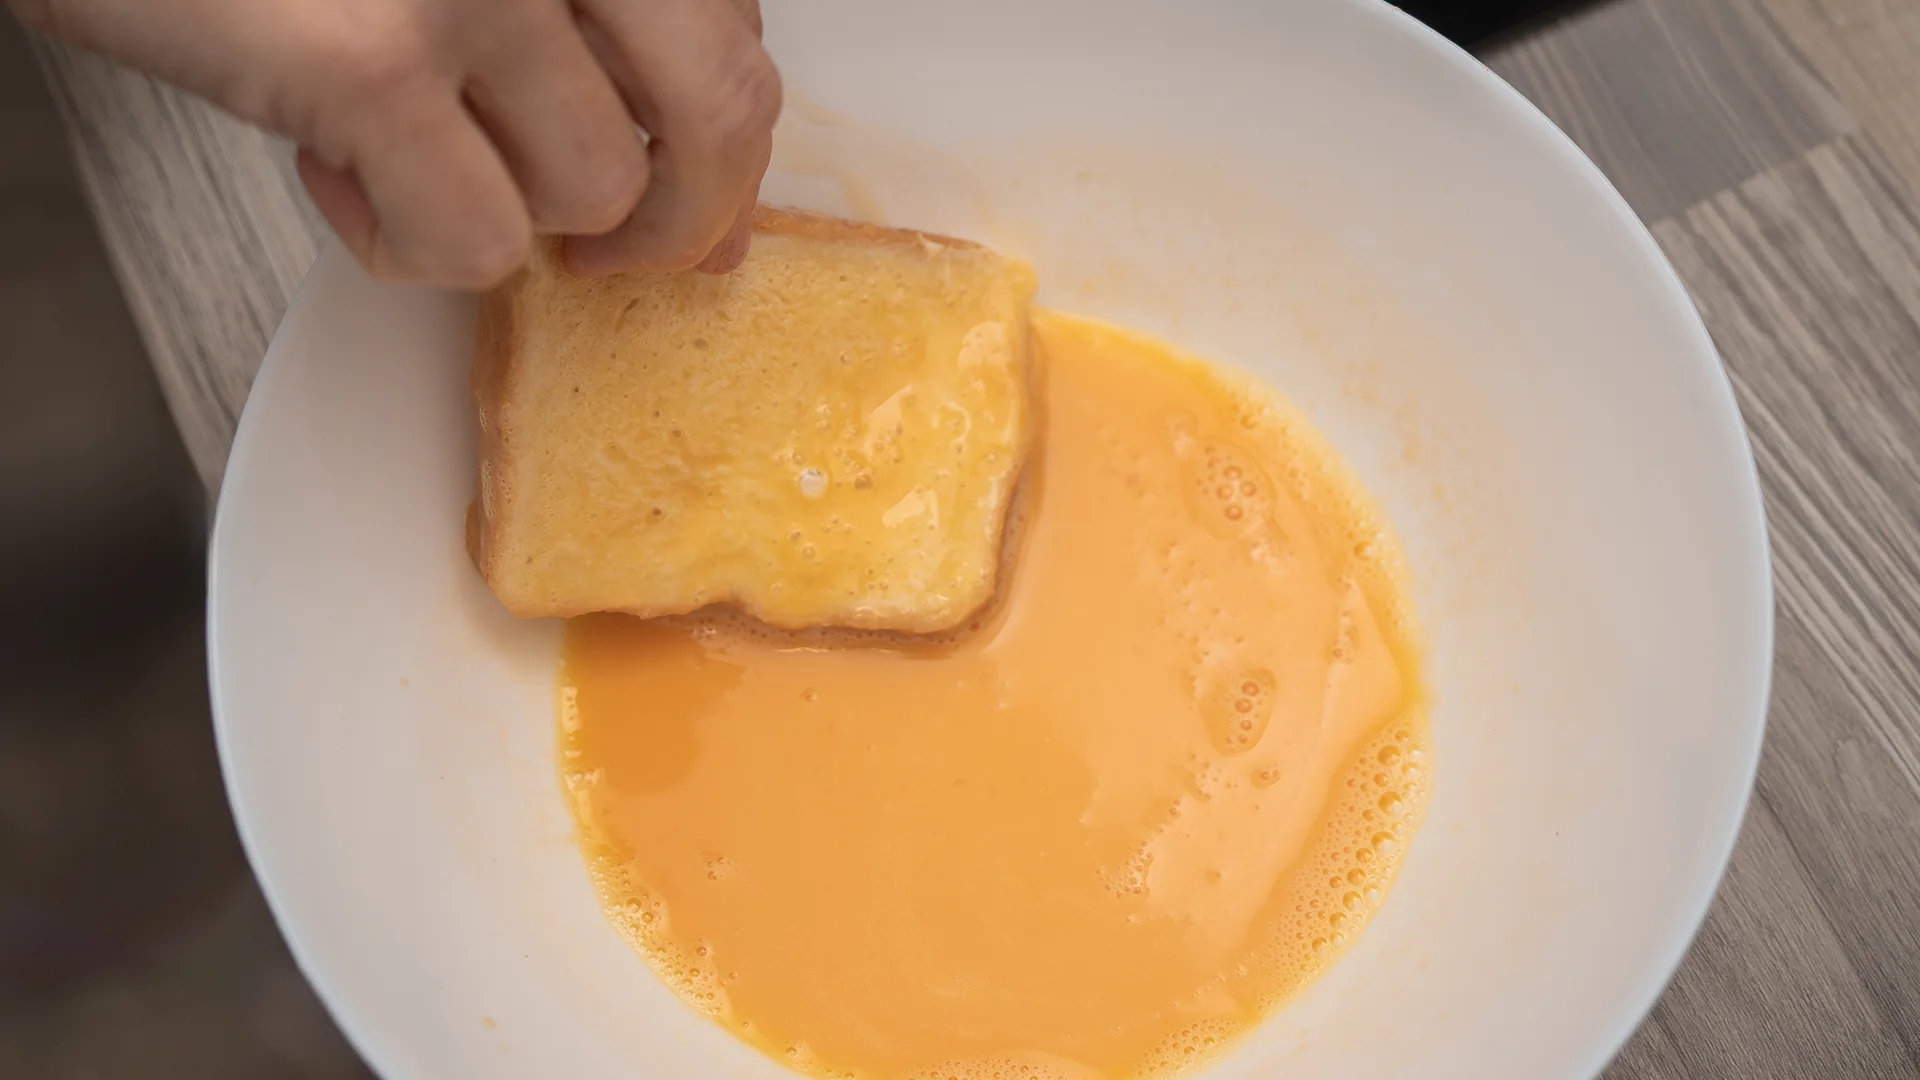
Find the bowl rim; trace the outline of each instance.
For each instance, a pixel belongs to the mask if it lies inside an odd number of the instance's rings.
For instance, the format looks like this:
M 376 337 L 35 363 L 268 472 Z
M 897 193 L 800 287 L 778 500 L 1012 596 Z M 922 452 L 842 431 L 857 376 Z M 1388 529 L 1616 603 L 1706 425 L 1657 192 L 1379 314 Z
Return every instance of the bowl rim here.
M 1764 498 L 1752 445 L 1727 369 L 1682 280 L 1643 222 L 1604 174 L 1541 110 L 1471 54 L 1385 0 L 1327 0 L 1377 22 L 1382 33 L 1404 35 L 1468 80 L 1522 126 L 1543 152 L 1559 158 L 1630 241 L 1684 323 L 1690 362 L 1706 365 L 1715 406 L 1707 420 L 1711 437 L 1736 453 L 1747 558 L 1758 570 L 1746 590 L 1763 613 L 1747 643 L 1747 661 L 1760 675 L 1750 689 L 1752 714 L 1734 756 L 1739 795 L 1719 808 L 1720 819 L 1709 822 L 1712 856 L 1668 921 L 1667 933 L 1609 1019 L 1595 1025 L 1569 1075 L 1597 1077 L 1638 1029 L 1673 978 L 1704 923 L 1729 866 L 1754 790 L 1771 701 L 1776 603 Z M 276 883 L 262 870 L 261 850 L 239 784 L 231 732 L 240 723 L 224 700 L 222 596 L 232 587 L 221 569 L 235 511 L 231 504 L 251 476 L 266 402 L 278 391 L 294 348 L 286 331 L 306 318 L 328 281 L 352 270 L 351 257 L 335 237 L 330 239 L 295 291 L 269 343 L 242 410 L 216 506 L 207 557 L 206 638 L 211 710 L 221 773 L 241 844 L 266 902 L 296 964 L 356 1052 L 375 1073 L 390 1080 L 413 1080 L 423 1074 L 403 1066 L 405 1055 L 373 1034 L 353 994 L 326 978 L 297 924 L 290 923 Z

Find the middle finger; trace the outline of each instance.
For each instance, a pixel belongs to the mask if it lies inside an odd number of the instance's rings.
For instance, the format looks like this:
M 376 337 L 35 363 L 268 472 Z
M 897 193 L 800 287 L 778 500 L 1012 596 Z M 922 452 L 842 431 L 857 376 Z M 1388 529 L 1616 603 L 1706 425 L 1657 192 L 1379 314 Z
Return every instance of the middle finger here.
M 564 0 L 500 0 L 480 7 L 464 31 L 469 70 L 465 91 L 468 105 L 499 148 L 523 194 L 536 229 L 543 232 L 599 234 L 616 227 L 632 213 L 649 181 L 647 150 L 612 79 L 591 54 Z
M 733 0 L 655 0 L 649 3 L 588 0 L 583 13 L 601 29 L 616 55 L 608 65 L 616 79 L 630 80 L 629 99 L 647 103 L 652 179 L 629 223 L 609 235 L 570 242 L 568 254 L 576 269 L 590 273 L 644 266 L 680 269 L 698 265 L 733 226 L 743 206 L 750 204 L 770 154 L 772 126 L 781 106 L 778 74 Z

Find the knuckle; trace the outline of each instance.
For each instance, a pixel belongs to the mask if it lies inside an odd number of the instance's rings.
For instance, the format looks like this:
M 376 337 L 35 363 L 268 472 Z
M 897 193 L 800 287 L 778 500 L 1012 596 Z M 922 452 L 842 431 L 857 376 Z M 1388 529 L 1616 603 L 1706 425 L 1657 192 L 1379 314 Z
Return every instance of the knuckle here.
M 530 225 L 523 217 L 518 220 L 503 219 L 484 227 L 477 224 L 450 238 L 443 235 L 438 242 L 421 238 L 406 250 L 396 251 L 394 260 L 402 278 L 461 289 L 484 290 L 499 284 L 528 263 L 533 238 Z
M 708 106 L 704 124 L 709 142 L 720 156 L 728 162 L 753 159 L 770 136 L 783 104 L 783 87 L 777 70 L 764 50 L 755 43 L 749 43 L 734 62 L 725 66 L 719 86 Z
M 401 22 L 392 26 L 312 35 L 307 42 L 301 78 L 279 80 L 277 85 L 308 88 L 298 94 L 268 100 L 269 126 L 336 157 L 347 158 L 367 152 L 371 143 L 390 142 L 403 135 L 417 142 L 433 137 L 443 112 L 437 106 L 450 90 L 439 76 L 435 52 L 429 40 Z
M 372 105 L 404 93 L 431 76 L 434 67 L 432 50 L 425 38 L 406 26 L 375 29 L 361 28 L 319 36 L 313 43 L 315 75 L 346 102 L 363 106 Z
M 745 22 L 756 38 L 760 38 L 765 30 L 759 0 L 732 0 L 732 5 Z
M 466 288 L 485 289 L 495 286 L 525 265 L 529 257 L 532 240 L 531 229 L 523 222 L 517 225 L 494 228 L 487 236 L 477 239 L 453 269 L 451 284 Z
M 453 23 L 449 29 L 459 42 L 458 49 L 484 67 L 491 62 L 512 61 L 528 54 L 531 46 L 555 36 L 555 5 L 494 0 L 472 13 L 473 17 Z
M 644 193 L 649 177 L 647 161 L 643 151 L 630 156 L 625 155 L 594 170 L 580 182 L 564 231 L 597 234 L 609 232 L 628 220 Z

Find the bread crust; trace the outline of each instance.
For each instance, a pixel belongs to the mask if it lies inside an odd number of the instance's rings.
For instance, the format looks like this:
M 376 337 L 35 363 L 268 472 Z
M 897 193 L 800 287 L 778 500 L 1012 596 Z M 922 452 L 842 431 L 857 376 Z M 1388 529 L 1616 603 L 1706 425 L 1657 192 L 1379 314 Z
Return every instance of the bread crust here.
M 565 616 L 613 609 L 646 617 L 685 614 L 690 610 L 677 605 L 645 610 L 617 605 L 576 609 L 569 603 L 547 603 L 502 592 L 506 578 L 519 576 L 521 568 L 501 566 L 501 558 L 520 554 L 505 551 L 528 523 L 519 521 L 516 484 L 526 484 L 524 452 L 517 458 L 516 436 L 526 405 L 515 397 L 525 392 L 535 349 L 552 347 L 553 325 L 541 315 L 559 294 L 573 294 L 585 287 L 596 302 L 618 303 L 623 291 L 619 275 L 588 284 L 564 270 L 558 238 L 540 240 L 527 268 L 480 298 L 468 388 L 476 423 L 478 485 L 465 517 L 465 544 L 473 565 L 510 611 L 523 617 Z M 803 210 L 760 205 L 753 213 L 752 226 L 756 236 L 798 238 L 930 254 L 940 251 L 987 252 L 979 243 L 929 232 L 868 224 Z M 1023 480 L 1024 460 L 1035 435 L 1029 426 L 1020 438 L 1009 480 L 1017 488 Z M 1018 355 L 1024 355 L 1032 341 L 1023 317 L 1013 330 Z M 993 511 L 996 529 L 1004 529 L 1011 499 L 1005 497 Z M 1028 403 L 1034 401 L 1033 368 L 1023 365 Z M 750 604 L 747 597 L 714 596 L 708 602 Z M 756 611 L 779 627 L 787 624 Z M 801 630 L 812 623 L 787 627 Z
M 781 235 L 813 239 L 851 241 L 871 244 L 908 246 L 928 243 L 955 249 L 982 250 L 982 245 L 967 240 L 930 232 L 864 223 L 805 210 L 761 205 L 754 210 L 751 227 L 756 234 Z
M 479 303 L 473 364 L 469 376 L 469 392 L 475 418 L 479 487 L 466 515 L 466 544 L 470 558 L 484 579 L 492 581 L 494 571 L 491 538 L 501 519 L 511 512 L 512 491 L 495 463 L 506 458 L 510 409 L 506 397 L 519 356 L 524 353 L 525 331 L 517 312 L 524 301 L 523 286 L 530 272 L 523 269 L 507 282 L 483 295 Z

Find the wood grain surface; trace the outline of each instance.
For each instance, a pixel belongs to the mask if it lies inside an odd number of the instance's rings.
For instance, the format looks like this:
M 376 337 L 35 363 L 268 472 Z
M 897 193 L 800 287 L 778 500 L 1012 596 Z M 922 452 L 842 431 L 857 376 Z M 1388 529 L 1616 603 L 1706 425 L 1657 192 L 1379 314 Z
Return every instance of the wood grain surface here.
M 1661 1003 L 1613 1065 L 1608 1077 L 1920 1077 L 1920 638 L 1920 65 L 1920 4 L 1884 0 L 1631 0 L 1583 13 L 1487 59 L 1576 139 L 1646 218 L 1692 293 L 1729 369 L 1753 442 L 1768 506 L 1778 593 L 1775 689 L 1757 791 L 1733 864 L 1705 926 Z
M 91 55 L 37 38 L 37 50 L 68 128 L 82 179 L 120 281 L 195 467 L 211 492 L 217 490 L 238 418 L 264 350 L 298 284 L 323 246 L 325 227 L 293 176 L 291 150 L 281 141 L 250 128 L 194 98 Z
M 1501 46 L 1486 60 L 1573 136 L 1620 188 L 1676 264 L 1723 354 L 1752 435 L 1773 531 L 1779 610 L 1775 693 L 1755 800 L 1726 880 L 1698 940 L 1657 1008 L 1607 1072 L 1608 1078 L 1920 1078 L 1920 0 L 1615 0 Z M 286 149 L 177 94 L 99 61 L 44 42 L 40 48 L 115 264 L 196 465 L 215 487 L 244 394 L 280 312 L 315 251 L 322 229 L 291 180 Z

